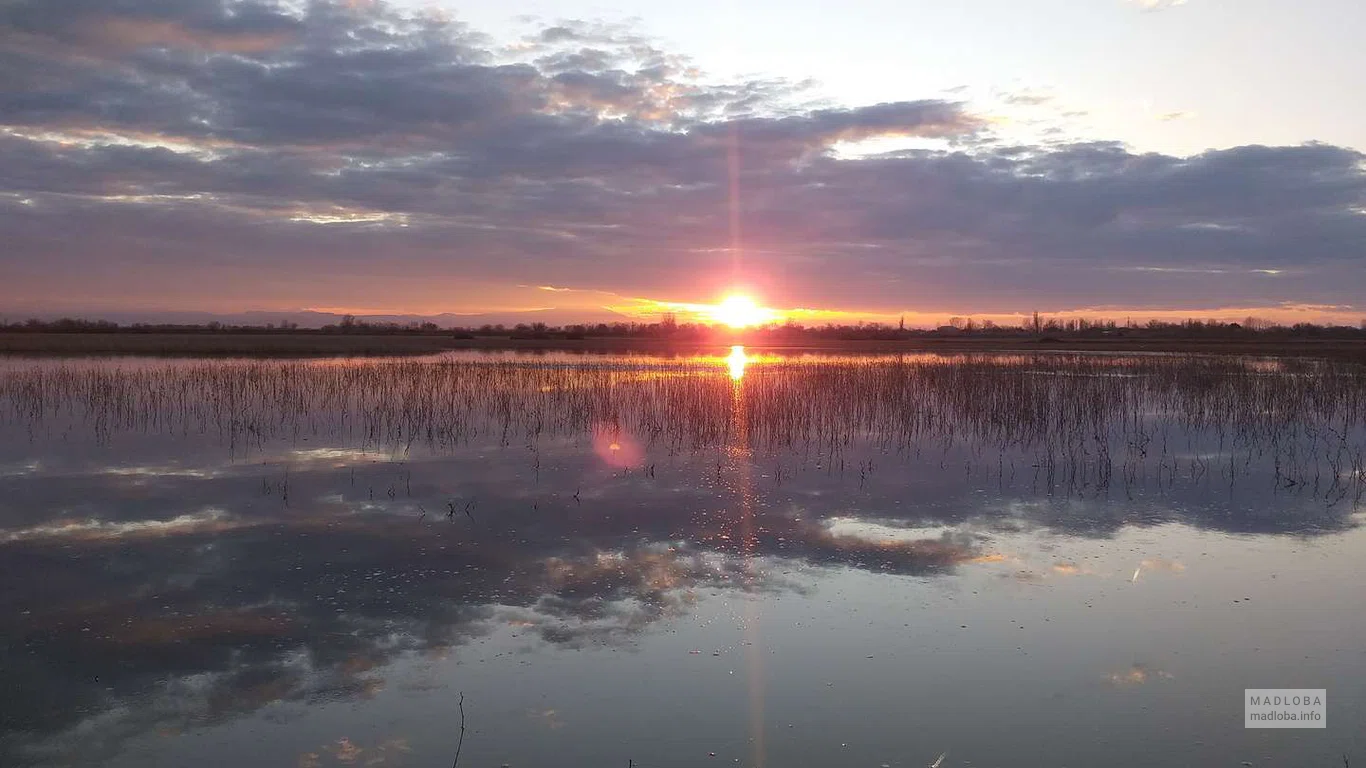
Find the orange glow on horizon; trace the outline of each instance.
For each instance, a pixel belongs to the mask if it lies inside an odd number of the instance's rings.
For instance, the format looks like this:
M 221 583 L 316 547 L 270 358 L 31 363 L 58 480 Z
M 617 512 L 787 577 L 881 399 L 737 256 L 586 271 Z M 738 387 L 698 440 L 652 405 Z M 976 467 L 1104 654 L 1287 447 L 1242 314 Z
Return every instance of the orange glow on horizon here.
M 909 309 L 900 311 L 845 309 L 821 309 L 806 307 L 763 307 L 740 295 L 746 310 L 751 306 L 762 314 L 749 323 L 737 326 L 721 317 L 730 312 L 734 296 L 729 296 L 719 304 L 705 304 L 642 298 L 630 298 L 602 308 L 642 321 L 656 319 L 663 314 L 674 314 L 680 322 L 696 322 L 742 328 L 789 322 L 809 327 L 871 323 L 896 329 L 903 321 L 907 329 L 931 329 L 950 324 L 953 317 L 971 319 L 980 325 L 987 320 L 1005 328 L 1021 328 L 1031 320 L 1029 312 L 955 312 Z M 1249 317 L 1285 325 L 1303 322 L 1357 326 L 1363 318 L 1360 309 L 1345 305 L 1282 304 L 1265 306 L 1218 306 L 1207 309 L 1157 309 L 1141 307 L 1081 307 L 1059 310 L 1040 310 L 1041 319 L 1063 321 L 1078 319 L 1097 321 L 1114 321 L 1120 326 L 1143 326 L 1149 321 L 1178 322 L 1190 319 L 1242 322 Z
M 981 325 L 987 322 L 1009 328 L 1021 328 L 1031 321 L 1030 311 L 971 310 L 957 311 L 920 308 L 897 309 L 795 305 L 778 301 L 774 307 L 761 304 L 754 295 L 739 289 L 722 295 L 720 302 L 702 303 L 616 294 L 600 289 L 536 286 L 523 304 L 514 295 L 493 303 L 475 306 L 452 306 L 436 301 L 407 305 L 339 304 L 245 308 L 254 311 L 305 312 L 355 315 L 362 319 L 375 315 L 394 317 L 445 314 L 457 316 L 445 320 L 447 324 L 462 325 L 461 315 L 469 315 L 468 325 L 543 321 L 552 326 L 585 322 L 657 322 L 670 315 L 678 322 L 718 326 L 737 330 L 787 322 L 808 327 L 870 323 L 896 328 L 904 322 L 906 329 L 932 329 L 949 324 L 955 316 Z M 1040 319 L 1064 322 L 1073 319 L 1114 322 L 1121 326 L 1141 326 L 1152 320 L 1176 323 L 1190 318 L 1243 322 L 1249 317 L 1286 326 L 1301 322 L 1358 326 L 1364 316 L 1359 308 L 1348 305 L 1282 303 L 1273 305 L 1215 305 L 1208 308 L 1151 308 L 1139 306 L 1081 306 L 1063 309 L 1041 308 Z M 222 306 L 211 311 L 245 311 L 233 306 Z M 552 290 L 558 301 L 545 303 Z M 147 305 L 148 312 L 162 309 Z

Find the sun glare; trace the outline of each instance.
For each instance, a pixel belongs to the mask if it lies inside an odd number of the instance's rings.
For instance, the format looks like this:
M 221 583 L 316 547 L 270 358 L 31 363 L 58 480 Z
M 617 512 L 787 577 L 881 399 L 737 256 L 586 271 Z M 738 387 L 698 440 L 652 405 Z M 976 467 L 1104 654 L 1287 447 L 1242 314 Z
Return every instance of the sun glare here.
M 724 299 L 721 303 L 712 307 L 709 313 L 714 322 L 721 323 L 736 329 L 760 325 L 770 322 L 775 318 L 776 314 L 773 310 L 761 307 L 750 297 L 738 294 L 733 294 Z
M 746 366 L 749 360 L 745 352 L 744 346 L 738 345 L 731 347 L 731 353 L 726 359 L 731 379 L 738 382 L 744 377 Z

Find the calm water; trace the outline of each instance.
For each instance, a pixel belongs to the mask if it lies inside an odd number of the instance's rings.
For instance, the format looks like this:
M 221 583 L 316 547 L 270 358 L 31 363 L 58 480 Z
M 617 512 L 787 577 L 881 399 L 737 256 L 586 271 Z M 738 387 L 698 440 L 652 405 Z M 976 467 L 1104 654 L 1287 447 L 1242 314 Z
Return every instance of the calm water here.
M 529 766 L 928 766 L 1046 766 L 1342 766 L 1344 753 L 1366 765 L 1366 535 L 1360 526 L 1366 425 L 1366 371 L 1342 365 L 1171 357 L 767 357 L 726 352 L 699 358 L 454 355 L 414 361 L 0 361 L 0 765 L 444 766 Z M 1244 730 L 1244 687 L 1328 688 L 1327 730 Z

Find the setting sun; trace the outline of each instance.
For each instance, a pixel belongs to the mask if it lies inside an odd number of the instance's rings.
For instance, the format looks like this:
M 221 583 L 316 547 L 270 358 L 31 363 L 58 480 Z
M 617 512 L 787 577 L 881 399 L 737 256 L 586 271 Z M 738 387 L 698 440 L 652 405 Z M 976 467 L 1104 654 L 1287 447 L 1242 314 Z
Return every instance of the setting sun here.
M 734 293 L 709 310 L 712 321 L 738 329 L 764 324 L 773 321 L 777 314 L 774 310 L 759 306 L 751 297 Z

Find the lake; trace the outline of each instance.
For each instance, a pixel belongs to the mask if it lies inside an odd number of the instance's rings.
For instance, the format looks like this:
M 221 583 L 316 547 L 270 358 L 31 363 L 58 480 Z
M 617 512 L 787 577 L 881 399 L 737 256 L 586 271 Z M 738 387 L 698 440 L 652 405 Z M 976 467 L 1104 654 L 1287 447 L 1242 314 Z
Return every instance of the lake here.
M 1366 533 L 1361 529 L 1366 441 L 1366 369 L 1344 363 L 1164 355 L 778 356 L 736 348 L 693 357 L 456 352 L 421 359 L 280 361 L 106 358 L 0 359 L 0 764 L 7 766 L 801 766 L 1338 766 L 1366 759 Z M 1242 721 L 1245 688 L 1327 688 L 1326 729 L 1246 729 Z

